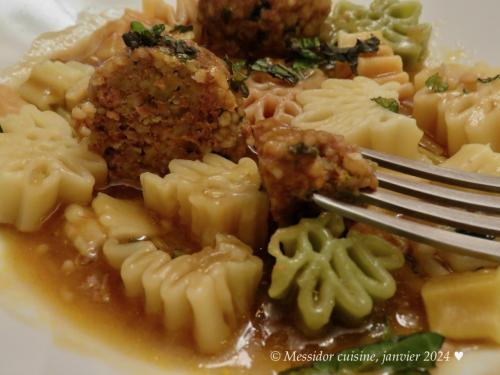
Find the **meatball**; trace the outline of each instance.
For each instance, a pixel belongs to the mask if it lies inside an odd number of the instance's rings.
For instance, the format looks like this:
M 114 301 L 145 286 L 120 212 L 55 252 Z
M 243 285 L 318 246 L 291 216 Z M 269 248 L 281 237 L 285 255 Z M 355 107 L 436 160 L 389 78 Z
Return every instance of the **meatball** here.
M 269 196 L 272 216 L 279 225 L 286 225 L 292 223 L 298 215 L 309 208 L 312 194 L 316 192 L 330 196 L 342 198 L 349 197 L 358 194 L 360 189 L 376 189 L 377 181 L 374 172 L 374 164 L 364 159 L 354 146 L 346 143 L 342 136 L 338 136 L 322 131 L 298 129 L 271 119 L 259 122 L 251 129 L 259 161 L 259 168 L 263 182 Z
M 77 121 L 77 127 L 90 129 L 89 142 L 91 148 L 106 158 L 112 180 L 128 180 L 137 181 L 141 173 L 148 171 L 162 175 L 168 173 L 168 164 L 173 159 L 199 159 L 206 153 L 215 152 L 236 160 L 246 150 L 241 134 L 240 123 L 244 116 L 243 110 L 239 108 L 239 100 L 229 88 L 229 73 L 224 62 L 209 51 L 190 41 L 180 41 L 174 50 L 161 47 L 141 47 L 112 57 L 97 69 L 89 84 L 89 95 L 93 110 L 87 110 L 88 116 Z
M 268 56 L 273 57 L 283 57 L 286 47 L 286 41 L 291 37 L 311 37 L 319 35 L 323 24 L 330 11 L 331 5 L 331 0 L 222 0 L 199 0 L 197 38 L 199 42 L 220 56 L 228 55 L 232 57 L 255 58 Z

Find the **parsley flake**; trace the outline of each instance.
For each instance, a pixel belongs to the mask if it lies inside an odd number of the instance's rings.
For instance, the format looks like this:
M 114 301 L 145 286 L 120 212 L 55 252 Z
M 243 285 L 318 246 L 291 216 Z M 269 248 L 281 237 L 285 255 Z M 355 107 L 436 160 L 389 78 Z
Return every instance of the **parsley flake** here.
M 276 64 L 272 62 L 270 58 L 264 58 L 258 60 L 253 63 L 250 67 L 253 71 L 267 73 L 274 77 L 289 83 L 292 84 L 296 84 L 302 77 L 297 71 L 282 64 Z
M 130 25 L 130 32 L 125 33 L 122 37 L 125 43 L 129 48 L 134 49 L 141 47 L 153 47 L 159 45 L 161 41 L 161 36 L 165 29 L 165 25 L 161 24 L 154 25 L 150 30 L 146 28 L 143 24 L 137 21 L 132 21 Z
M 425 86 L 433 92 L 438 93 L 442 93 L 447 91 L 449 87 L 447 83 L 443 82 L 443 80 L 441 76 L 437 73 L 435 73 L 435 74 L 428 78 L 425 83 Z
M 232 62 L 227 55 L 224 60 L 226 63 L 231 74 L 231 77 L 229 81 L 230 86 L 232 90 L 238 92 L 238 91 L 242 93 L 243 97 L 247 98 L 249 95 L 249 91 L 246 81 L 249 76 L 249 70 L 247 62 L 244 60 L 240 60 Z
M 311 69 L 315 68 L 334 69 L 337 62 L 347 63 L 355 74 L 357 70 L 358 58 L 360 54 L 367 53 L 377 52 L 380 45 L 380 40 L 373 36 L 366 40 L 357 40 L 355 47 L 342 48 L 331 46 L 320 41 L 319 37 L 311 38 L 292 38 L 288 43 L 288 47 L 290 54 L 290 59 L 295 70 Z
M 388 98 L 378 97 L 376 98 L 372 98 L 371 100 L 376 103 L 380 106 L 392 112 L 397 113 L 399 112 L 399 103 L 396 99 Z
M 485 78 L 478 78 L 478 82 L 485 84 L 490 83 L 496 80 L 500 79 L 500 74 L 497 74 L 496 76 Z
M 198 51 L 197 49 L 190 45 L 184 40 L 179 40 L 167 35 L 163 35 L 165 28 L 165 24 L 160 24 L 154 25 L 151 29 L 147 29 L 143 24 L 137 21 L 132 21 L 130 27 L 130 32 L 125 33 L 122 37 L 126 45 L 133 50 L 140 47 L 163 47 L 170 54 L 175 56 L 180 60 L 184 61 L 196 58 Z
M 173 33 L 185 33 L 193 31 L 193 25 L 190 25 L 176 24 L 171 31 Z

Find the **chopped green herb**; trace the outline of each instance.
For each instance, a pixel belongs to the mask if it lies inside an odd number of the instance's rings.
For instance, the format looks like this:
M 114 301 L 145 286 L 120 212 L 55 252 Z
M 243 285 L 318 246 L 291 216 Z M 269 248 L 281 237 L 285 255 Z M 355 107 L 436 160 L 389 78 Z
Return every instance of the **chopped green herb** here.
M 442 93 L 447 91 L 449 87 L 447 83 L 443 82 L 443 80 L 441 76 L 437 73 L 427 79 L 425 83 L 425 86 L 433 92 L 438 93 Z
M 356 74 L 359 55 L 363 53 L 369 53 L 378 51 L 380 43 L 379 39 L 374 36 L 366 40 L 357 40 L 355 47 L 343 48 L 333 47 L 321 42 L 319 38 L 300 38 L 302 39 L 293 38 L 289 41 L 288 46 L 293 67 L 297 70 L 311 69 L 316 68 L 333 69 L 337 62 L 343 62 L 348 64 Z
M 143 33 L 147 31 L 143 24 L 137 21 L 132 21 L 130 25 L 130 28 L 132 32 L 139 33 Z
M 496 80 L 500 79 L 500 74 L 497 74 L 496 76 L 485 78 L 478 78 L 478 82 L 485 84 L 490 83 Z
M 164 36 L 162 43 L 170 52 L 172 54 L 176 56 L 180 60 L 184 61 L 196 58 L 198 51 L 195 47 L 189 46 L 185 40 L 181 40 L 173 38 L 169 36 Z
M 436 356 L 429 357 L 429 353 L 438 353 L 444 341 L 444 337 L 436 333 L 428 332 L 426 333 L 419 333 L 404 337 L 397 337 L 377 343 L 341 351 L 330 361 L 320 361 L 304 366 L 280 372 L 280 375 L 331 375 L 351 373 L 377 372 L 383 370 L 390 374 L 405 375 L 415 374 L 426 375 L 431 374 L 428 370 L 435 367 Z
M 176 24 L 171 31 L 173 33 L 186 33 L 192 31 L 193 31 L 193 25 L 188 25 Z
M 249 97 L 249 91 L 246 81 L 249 76 L 249 70 L 247 62 L 244 60 L 240 60 L 232 62 L 227 55 L 224 59 L 229 69 L 231 74 L 231 78 L 229 82 L 232 90 L 241 92 L 244 98 Z
M 304 155 L 315 156 L 319 155 L 319 151 L 317 147 L 313 146 L 309 146 L 302 142 L 289 146 L 289 152 L 294 155 Z
M 137 21 L 132 21 L 130 25 L 130 32 L 123 34 L 123 39 L 125 43 L 129 48 L 134 49 L 138 48 L 142 46 L 149 47 L 153 47 L 158 45 L 161 41 L 161 36 L 165 29 L 165 25 L 161 24 L 155 25 L 150 29 L 145 28 L 143 24 Z
M 291 39 L 289 43 L 289 48 L 293 55 L 294 53 L 294 59 L 303 59 L 307 61 L 312 64 L 317 64 L 322 61 L 321 50 L 321 42 L 319 38 L 315 37 L 316 38 L 300 38 L 302 39 L 295 38 Z
M 125 43 L 129 48 L 134 49 L 141 47 L 164 47 L 170 55 L 174 55 L 180 60 L 184 61 L 196 58 L 198 51 L 197 49 L 187 44 L 186 40 L 179 40 L 169 36 L 163 36 L 165 29 L 165 25 L 161 24 L 155 25 L 150 29 L 145 28 L 143 24 L 134 20 L 130 25 L 131 31 L 123 35 L 123 39 Z
M 269 1 L 270 0 L 260 0 L 254 7 L 251 12 L 250 16 L 250 20 L 257 21 L 260 19 L 262 11 L 267 9 L 267 10 L 271 9 L 271 5 Z
M 370 99 L 382 107 L 393 112 L 398 113 L 399 111 L 399 103 L 396 99 L 388 98 L 379 97 Z
M 293 69 L 286 66 L 282 64 L 276 64 L 272 62 L 270 58 L 263 58 L 265 59 L 260 59 L 254 62 L 250 67 L 253 71 L 267 73 L 274 77 L 284 81 L 292 84 L 296 84 L 302 77 L 300 74 Z

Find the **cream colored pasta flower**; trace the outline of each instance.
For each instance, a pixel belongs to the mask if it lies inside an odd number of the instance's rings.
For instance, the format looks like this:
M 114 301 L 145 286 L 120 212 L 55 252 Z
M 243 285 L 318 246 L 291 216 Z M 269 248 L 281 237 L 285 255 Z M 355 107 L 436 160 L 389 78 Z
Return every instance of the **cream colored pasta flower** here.
M 241 159 L 237 164 L 215 154 L 207 154 L 202 161 L 174 160 L 168 165 L 171 173 L 162 178 L 151 173 L 146 173 L 141 176 L 141 181 L 145 203 L 148 208 L 157 212 L 168 220 L 178 221 L 184 226 L 204 245 L 213 245 L 216 233 L 232 234 L 253 247 L 263 243 L 266 237 L 267 230 L 268 201 L 264 192 L 260 191 L 261 181 L 256 163 L 248 158 Z
M 486 268 L 495 268 L 499 266 L 498 262 L 491 261 L 465 255 L 463 255 L 421 244 L 413 244 L 413 255 L 421 271 L 430 276 L 437 276 L 449 274 L 451 272 L 461 272 L 474 271 Z M 493 152 L 489 145 L 471 144 L 462 146 L 456 154 L 440 165 L 444 167 L 495 176 L 500 176 L 500 153 Z
M 500 80 L 493 79 L 500 71 L 481 64 L 471 67 L 455 64 L 445 64 L 438 68 L 424 70 L 415 77 L 415 84 L 418 91 L 414 99 L 414 115 L 419 126 L 434 137 L 440 145 L 447 147 L 450 155 L 456 154 L 464 144 L 474 143 L 491 145 L 493 151 L 500 152 Z M 438 81 L 442 84 L 438 87 L 432 85 L 433 81 Z
M 94 72 L 94 67 L 74 61 L 65 63 L 47 60 L 34 66 L 28 79 L 24 84 L 20 86 L 19 92 L 23 99 L 35 105 L 42 110 L 54 109 L 57 107 L 64 107 L 70 110 L 86 98 L 90 78 Z
M 88 150 L 86 145 L 78 142 L 72 135 L 72 127 L 60 116 L 53 112 L 42 112 L 31 105 L 25 105 L 18 114 L 8 115 L 0 120 L 3 131 L 0 135 L 0 189 L 2 193 L 0 197 L 0 223 L 14 224 L 21 231 L 36 231 L 59 203 L 88 203 L 91 199 L 94 186 L 103 184 L 106 180 L 107 167 L 103 159 Z
M 249 316 L 256 290 L 261 278 L 263 265 L 260 259 L 252 255 L 252 249 L 233 236 L 217 234 L 215 244 L 191 255 L 183 255 L 172 260 L 168 254 L 159 250 L 151 242 L 143 241 L 129 244 L 119 250 L 111 246 L 105 248 L 105 255 L 112 266 L 121 270 L 121 275 L 128 297 L 145 297 L 146 312 L 150 314 L 162 314 L 165 327 L 171 333 L 190 334 L 202 353 L 213 354 L 221 351 L 243 320 Z
M 398 100 L 400 84 L 396 82 L 381 84 L 364 77 L 357 77 L 352 80 L 332 79 L 323 82 L 321 89 L 313 90 L 306 90 L 297 95 L 297 99 L 303 106 L 303 112 L 292 121 L 292 125 L 305 129 L 323 130 L 335 134 L 343 135 L 347 141 L 367 148 L 415 159 L 420 158 L 418 146 L 423 133 L 417 126 L 415 120 L 406 116 L 391 111 L 376 103 L 373 99 L 380 98 Z
M 489 145 L 475 144 L 468 144 L 461 147 L 461 149 L 454 155 L 443 163 L 441 165 L 442 167 L 457 169 L 465 171 L 495 176 L 500 176 L 500 152 L 494 152 Z
M 105 253 L 121 252 L 127 254 L 129 241 L 151 239 L 155 238 L 160 234 L 160 229 L 139 201 L 131 200 L 117 199 L 103 193 L 99 193 L 89 208 L 74 204 L 67 207 L 65 211 L 65 233 L 79 252 L 86 257 L 93 257 L 104 248 Z
M 340 30 L 338 34 L 338 46 L 341 48 L 347 48 L 354 47 L 358 40 L 366 40 L 374 36 L 378 38 L 381 42 L 378 51 L 373 53 L 364 54 L 358 57 L 357 66 L 357 75 L 366 77 L 374 80 L 380 84 L 393 81 L 400 83 L 399 94 L 400 99 L 406 99 L 412 97 L 414 93 L 414 87 L 410 80 L 409 74 L 403 70 L 403 58 L 399 55 L 395 54 L 389 43 L 385 40 L 381 31 L 365 32 L 350 33 Z

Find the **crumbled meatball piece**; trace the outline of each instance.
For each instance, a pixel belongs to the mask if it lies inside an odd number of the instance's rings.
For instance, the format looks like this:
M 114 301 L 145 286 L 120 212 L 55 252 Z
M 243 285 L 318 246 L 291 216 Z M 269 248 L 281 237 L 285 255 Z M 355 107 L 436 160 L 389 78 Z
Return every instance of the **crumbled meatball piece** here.
M 259 122 L 252 128 L 252 132 L 259 161 L 259 169 L 266 189 L 270 199 L 271 212 L 275 221 L 281 225 L 285 225 L 293 221 L 309 204 L 312 194 L 316 192 L 335 197 L 344 197 L 358 194 L 360 189 L 376 189 L 377 181 L 374 172 L 374 165 L 362 157 L 355 146 L 346 143 L 342 137 L 321 131 L 298 129 L 272 119 Z
M 199 0 L 197 39 L 208 48 L 221 56 L 228 55 L 234 57 L 283 57 L 287 40 L 291 37 L 311 37 L 319 35 L 323 23 L 330 12 L 331 0 L 235 0 Z
M 139 48 L 112 57 L 96 70 L 89 87 L 90 101 L 95 108 L 84 119 L 76 119 L 77 127 L 90 129 L 89 146 L 107 160 L 112 180 L 137 180 L 142 172 L 148 171 L 163 175 L 168 173 L 168 164 L 173 158 L 197 159 L 210 152 L 216 152 L 236 160 L 244 153 L 245 147 L 241 132 L 240 123 L 244 115 L 243 110 L 239 108 L 240 101 L 228 87 L 229 73 L 224 62 L 209 51 L 190 41 L 186 41 L 192 56 L 177 54 L 163 47 Z

